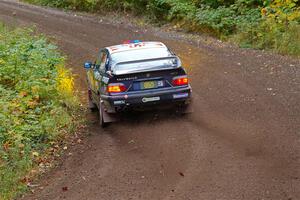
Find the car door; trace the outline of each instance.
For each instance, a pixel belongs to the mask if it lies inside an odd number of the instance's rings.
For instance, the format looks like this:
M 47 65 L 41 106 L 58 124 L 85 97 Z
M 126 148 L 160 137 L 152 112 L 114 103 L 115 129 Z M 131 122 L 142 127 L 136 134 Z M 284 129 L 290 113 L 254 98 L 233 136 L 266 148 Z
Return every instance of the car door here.
M 98 91 L 97 85 L 97 81 L 96 79 L 98 78 L 99 74 L 99 69 L 101 61 L 102 53 L 101 51 L 100 51 L 97 56 L 96 60 L 94 64 L 94 66 L 91 70 L 91 72 L 90 76 L 91 76 L 90 80 L 91 90 L 92 90 L 94 94 L 95 92 L 97 95 Z
M 94 70 L 94 87 L 96 92 L 97 90 L 98 94 L 101 93 L 103 94 L 106 90 L 106 86 L 104 82 L 103 84 L 103 80 L 107 80 L 106 79 L 102 77 L 106 77 L 106 68 L 108 59 L 108 55 L 106 50 L 101 50 L 99 54 L 98 59 L 96 62 L 96 70 Z

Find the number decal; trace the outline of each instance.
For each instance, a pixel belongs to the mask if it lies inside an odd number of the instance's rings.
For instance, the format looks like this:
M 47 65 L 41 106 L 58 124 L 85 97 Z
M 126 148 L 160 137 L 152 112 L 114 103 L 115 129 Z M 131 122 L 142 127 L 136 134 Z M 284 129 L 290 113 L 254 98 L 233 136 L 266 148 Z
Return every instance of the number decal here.
M 119 50 L 118 49 L 117 47 L 112 47 L 110 48 L 112 52 L 115 51 Z
M 105 84 L 107 84 L 109 80 L 109 78 L 105 77 L 103 77 L 102 80 Z
M 129 44 L 129 48 L 131 48 L 144 47 L 145 45 L 145 43 L 137 43 L 135 44 Z
M 102 77 L 101 76 L 99 72 L 95 72 L 95 76 L 94 74 L 96 80 L 101 80 Z

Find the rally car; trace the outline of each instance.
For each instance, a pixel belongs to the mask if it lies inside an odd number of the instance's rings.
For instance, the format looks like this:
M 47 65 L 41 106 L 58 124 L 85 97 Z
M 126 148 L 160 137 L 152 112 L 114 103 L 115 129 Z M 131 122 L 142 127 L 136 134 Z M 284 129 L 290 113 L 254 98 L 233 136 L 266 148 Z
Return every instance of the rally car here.
M 101 49 L 94 63 L 90 62 L 86 62 L 84 66 L 87 74 L 89 106 L 92 109 L 98 108 L 100 119 L 100 125 L 104 127 L 115 119 L 115 114 L 131 109 L 136 110 L 143 110 L 154 106 L 159 107 L 165 105 L 174 105 L 185 109 L 188 107 L 191 97 L 191 87 L 185 70 L 180 60 L 167 46 L 160 42 L 143 42 L 136 40 L 132 41 L 127 41 L 120 45 L 112 46 Z

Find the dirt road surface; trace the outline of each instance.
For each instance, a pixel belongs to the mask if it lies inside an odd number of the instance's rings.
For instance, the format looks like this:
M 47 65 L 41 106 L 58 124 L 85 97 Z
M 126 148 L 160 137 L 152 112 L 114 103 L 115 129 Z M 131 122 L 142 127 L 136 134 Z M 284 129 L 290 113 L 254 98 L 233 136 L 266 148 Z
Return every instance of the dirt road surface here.
M 190 75 L 194 98 L 194 113 L 189 116 L 181 117 L 171 112 L 152 112 L 128 117 L 104 130 L 98 126 L 96 114 L 89 114 L 88 136 L 83 142 L 70 149 L 72 155 L 66 157 L 61 164 L 39 181 L 40 188 L 33 194 L 26 195 L 24 199 L 55 200 L 61 199 L 76 200 L 189 200 L 268 200 L 300 200 L 300 60 L 260 51 L 238 49 L 217 41 L 201 40 L 197 43 L 191 44 L 165 32 L 158 32 L 154 29 L 136 28 L 125 23 L 114 23 L 96 16 L 88 16 L 32 6 L 12 1 L 0 0 L 0 20 L 13 25 L 35 25 L 39 31 L 53 37 L 69 59 L 69 65 L 78 76 L 76 85 L 82 93 L 82 97 L 86 97 L 85 73 L 81 64 L 87 60 L 93 60 L 97 50 L 101 47 L 118 43 L 128 39 L 159 40 L 164 42 L 183 59 Z

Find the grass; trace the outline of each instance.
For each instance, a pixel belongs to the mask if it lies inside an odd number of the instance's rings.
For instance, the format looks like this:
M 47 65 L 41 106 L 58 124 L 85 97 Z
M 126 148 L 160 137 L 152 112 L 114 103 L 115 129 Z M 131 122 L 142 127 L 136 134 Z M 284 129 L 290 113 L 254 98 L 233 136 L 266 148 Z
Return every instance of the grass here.
M 74 120 L 78 110 L 79 104 L 77 98 L 74 94 L 74 80 L 71 72 L 65 68 L 65 59 L 59 52 L 56 46 L 52 44 L 43 36 L 34 36 L 32 29 L 18 29 L 10 30 L 5 26 L 0 24 L 0 199 L 5 200 L 12 199 L 27 190 L 27 185 L 30 181 L 30 175 L 35 167 L 42 162 L 48 149 L 67 134 L 75 130 L 78 122 Z

